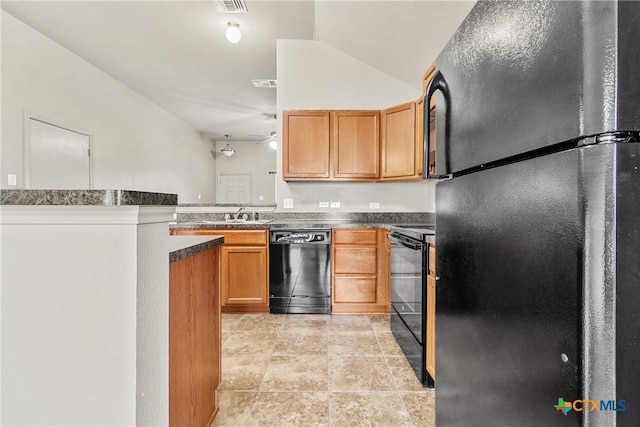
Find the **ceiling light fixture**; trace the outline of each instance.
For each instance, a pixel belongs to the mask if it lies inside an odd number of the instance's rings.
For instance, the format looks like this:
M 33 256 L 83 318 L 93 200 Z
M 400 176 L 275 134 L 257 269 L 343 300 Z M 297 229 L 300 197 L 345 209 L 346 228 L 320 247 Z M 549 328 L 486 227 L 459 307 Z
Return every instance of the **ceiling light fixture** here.
M 224 148 L 221 149 L 221 151 L 226 157 L 230 157 L 234 155 L 235 154 L 235 150 L 227 143 Z M 226 134 L 224 135 L 227 140 L 228 141 L 231 136 L 230 134 Z
M 221 149 L 221 151 L 225 156 L 230 157 L 234 155 L 235 151 L 229 144 L 228 145 L 227 143 L 225 147 Z
M 241 33 L 239 28 L 240 24 L 238 22 L 232 21 L 228 21 L 227 26 L 226 32 L 225 34 L 228 41 L 232 43 L 238 43 L 241 39 Z

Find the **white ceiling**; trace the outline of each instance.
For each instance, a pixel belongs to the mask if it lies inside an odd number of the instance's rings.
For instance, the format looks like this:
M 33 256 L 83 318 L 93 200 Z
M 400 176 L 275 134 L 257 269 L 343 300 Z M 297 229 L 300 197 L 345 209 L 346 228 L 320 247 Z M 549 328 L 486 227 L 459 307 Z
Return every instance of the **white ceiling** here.
M 316 39 L 394 77 L 420 89 L 422 76 L 472 7 L 475 1 L 369 1 L 289 0 L 285 1 L 247 0 L 248 13 L 238 14 L 218 13 L 210 1 L 3 1 L 3 9 L 44 34 L 214 139 L 222 139 L 222 135 L 231 134 L 234 140 L 253 140 L 265 138 L 276 129 L 276 89 L 254 88 L 251 79 L 276 78 L 276 39 Z M 243 39 L 235 45 L 225 41 L 224 32 L 229 19 L 240 23 Z

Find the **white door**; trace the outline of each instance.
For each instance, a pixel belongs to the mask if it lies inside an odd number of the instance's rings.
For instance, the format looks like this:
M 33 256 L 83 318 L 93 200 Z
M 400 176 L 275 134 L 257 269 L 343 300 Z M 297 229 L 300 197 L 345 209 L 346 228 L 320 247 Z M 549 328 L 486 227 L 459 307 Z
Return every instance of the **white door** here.
M 90 149 L 90 136 L 37 120 L 30 117 L 28 121 L 29 131 L 29 155 L 26 187 L 33 189 L 91 189 Z
M 219 174 L 218 181 L 218 186 L 216 194 L 216 203 L 221 204 L 248 204 L 251 200 L 251 174 Z

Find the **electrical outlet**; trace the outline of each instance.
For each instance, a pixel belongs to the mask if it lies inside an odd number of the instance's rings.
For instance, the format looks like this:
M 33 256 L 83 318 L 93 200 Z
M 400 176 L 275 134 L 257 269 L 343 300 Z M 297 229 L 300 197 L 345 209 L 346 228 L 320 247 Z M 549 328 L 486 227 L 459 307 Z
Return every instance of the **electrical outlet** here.
M 283 208 L 288 209 L 292 209 L 293 207 L 293 199 L 289 199 L 285 198 L 284 200 L 283 198 Z
M 329 206 L 329 202 L 319 202 L 319 207 L 322 208 L 328 208 Z
M 378 202 L 369 202 L 369 209 L 380 209 L 380 203 Z
M 340 202 L 332 202 L 334 201 L 330 202 L 330 207 L 333 208 L 340 208 Z
M 202 199 L 202 195 L 201 194 L 197 194 L 197 199 L 200 200 Z
M 260 195 L 259 198 L 260 201 L 264 201 L 264 196 L 262 195 Z
M 17 175 L 15 174 L 8 174 L 8 185 L 11 186 L 16 186 L 17 184 Z

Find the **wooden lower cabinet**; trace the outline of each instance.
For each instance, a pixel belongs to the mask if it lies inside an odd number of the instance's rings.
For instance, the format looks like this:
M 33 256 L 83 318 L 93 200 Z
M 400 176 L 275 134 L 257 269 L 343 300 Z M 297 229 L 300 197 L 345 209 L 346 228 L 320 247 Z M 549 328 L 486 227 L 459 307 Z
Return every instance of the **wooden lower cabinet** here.
M 268 312 L 268 251 L 267 247 L 255 246 L 234 246 L 222 246 L 222 260 L 221 269 L 223 306 L 226 312 L 235 311 L 233 307 L 242 311 L 260 311 L 266 304 L 266 311 Z
M 385 244 L 387 230 L 381 229 L 333 229 L 332 268 L 332 313 L 388 313 L 390 309 L 389 284 L 389 254 L 386 249 Z
M 426 369 L 430 376 L 435 380 L 435 325 L 436 303 L 436 274 L 435 267 L 436 253 L 435 246 L 431 245 L 429 248 L 429 273 L 427 277 L 427 304 L 426 321 L 427 327 L 426 360 Z
M 227 313 L 258 312 L 269 313 L 268 284 L 269 274 L 268 233 L 268 229 L 203 229 L 185 230 L 173 230 L 172 234 L 222 235 L 225 239 L 221 251 L 221 264 L 220 268 L 221 286 L 221 311 Z
M 220 382 L 221 362 L 220 345 L 221 341 L 219 276 L 218 267 L 220 261 L 219 246 L 170 263 L 169 306 L 169 425 L 174 426 L 197 426 L 210 425 L 218 411 L 216 393 Z

